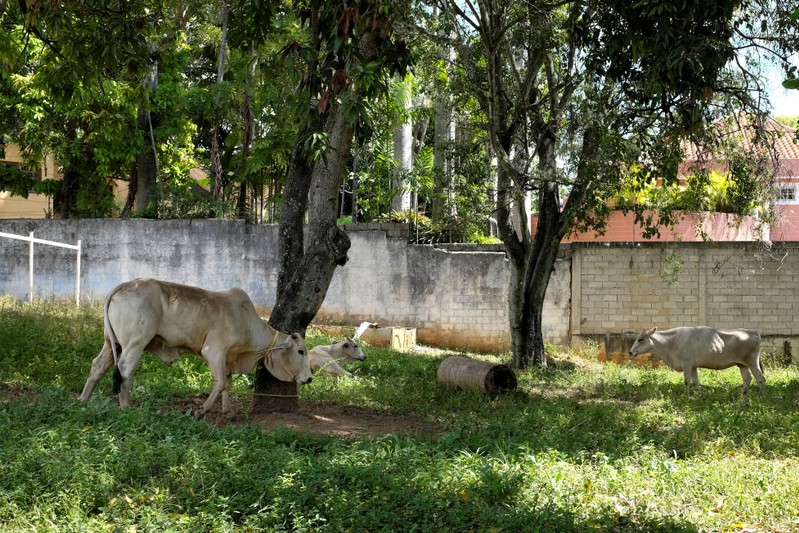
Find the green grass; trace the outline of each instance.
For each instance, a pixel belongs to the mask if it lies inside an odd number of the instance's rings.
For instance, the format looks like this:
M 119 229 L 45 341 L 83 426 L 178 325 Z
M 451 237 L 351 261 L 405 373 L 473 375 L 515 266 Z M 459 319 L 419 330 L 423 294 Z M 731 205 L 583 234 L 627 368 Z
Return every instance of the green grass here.
M 174 399 L 208 393 L 212 381 L 199 358 L 184 358 L 170 368 L 148 355 L 134 380 L 134 408 L 119 410 L 107 376 L 87 406 L 76 400 L 103 339 L 99 306 L 31 305 L 0 298 L 0 531 L 743 531 L 799 531 L 799 373 L 795 367 L 766 368 L 767 394 L 741 399 L 739 371 L 699 371 L 704 394 L 686 400 L 680 372 L 596 363 L 592 358 L 563 351 L 555 368 L 518 372 L 519 388 L 492 401 L 478 393 L 438 384 L 435 373 L 443 356 L 409 355 L 367 346 L 368 360 L 350 365 L 357 379 L 336 381 L 319 376 L 301 391 L 301 401 L 361 406 L 389 414 L 413 415 L 443 424 L 444 432 L 416 437 L 393 435 L 345 439 L 303 434 L 284 428 L 268 433 L 252 425 L 217 427 L 163 406 Z M 235 383 L 236 395 L 248 393 L 247 379 Z M 309 346 L 329 340 L 310 330 Z

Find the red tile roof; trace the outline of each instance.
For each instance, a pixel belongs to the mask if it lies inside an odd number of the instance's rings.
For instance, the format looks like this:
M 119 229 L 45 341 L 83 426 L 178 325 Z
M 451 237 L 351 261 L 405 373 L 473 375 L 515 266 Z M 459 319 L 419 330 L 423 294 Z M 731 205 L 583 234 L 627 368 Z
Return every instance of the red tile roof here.
M 799 137 L 797 137 L 797 130 L 782 124 L 772 119 L 767 119 L 763 125 L 766 133 L 774 144 L 775 151 L 780 161 L 780 168 L 777 175 L 799 179 Z M 745 147 L 752 147 L 751 139 L 753 134 L 748 126 L 748 120 L 744 119 L 733 124 L 725 124 L 718 127 L 727 130 L 726 135 L 741 137 Z M 684 174 L 688 167 L 698 160 L 703 148 L 693 143 L 686 142 L 682 145 L 685 156 L 685 162 L 682 167 L 680 174 Z M 741 132 L 747 130 L 751 133 L 745 135 Z

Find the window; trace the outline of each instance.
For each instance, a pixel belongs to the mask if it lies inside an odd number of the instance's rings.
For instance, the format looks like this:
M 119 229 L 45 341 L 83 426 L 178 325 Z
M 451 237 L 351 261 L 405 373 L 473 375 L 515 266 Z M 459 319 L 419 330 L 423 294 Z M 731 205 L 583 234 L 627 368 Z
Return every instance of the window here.
M 24 167 L 18 162 L 4 161 L 0 161 L 0 166 L 5 167 L 0 169 L 0 175 L 3 175 L 3 170 L 15 172 L 10 169 L 16 169 L 23 174 L 28 176 L 32 181 L 34 183 L 39 183 L 42 179 L 42 174 L 40 169 L 32 169 Z M 6 171 L 6 175 L 10 175 Z
M 797 198 L 796 193 L 797 193 L 795 184 L 791 184 L 787 185 L 784 184 L 779 186 L 778 199 L 781 203 L 796 203 Z

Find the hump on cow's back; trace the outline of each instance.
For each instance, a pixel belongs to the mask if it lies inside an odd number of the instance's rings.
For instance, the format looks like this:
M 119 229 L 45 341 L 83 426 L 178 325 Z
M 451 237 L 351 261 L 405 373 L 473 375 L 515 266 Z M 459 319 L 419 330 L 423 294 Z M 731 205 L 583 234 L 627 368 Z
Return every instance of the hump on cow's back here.
M 235 302 L 243 308 L 255 312 L 255 308 L 253 303 L 248 294 L 237 286 L 228 290 L 230 299 Z

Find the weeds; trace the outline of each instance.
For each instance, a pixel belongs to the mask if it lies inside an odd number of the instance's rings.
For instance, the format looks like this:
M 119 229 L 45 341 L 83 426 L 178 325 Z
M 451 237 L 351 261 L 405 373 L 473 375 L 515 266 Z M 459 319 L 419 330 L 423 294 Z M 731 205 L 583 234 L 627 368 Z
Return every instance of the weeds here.
M 493 399 L 436 383 L 436 369 L 443 356 L 412 355 L 367 346 L 368 359 L 350 366 L 358 379 L 335 381 L 322 376 L 303 389 L 301 401 L 366 406 L 387 413 L 412 414 L 443 423 L 447 430 L 439 434 L 410 437 L 395 435 L 343 439 L 302 434 L 285 428 L 269 433 L 251 425 L 218 427 L 161 407 L 166 400 L 206 393 L 211 387 L 209 372 L 198 358 L 183 358 L 169 369 L 154 357 L 145 357 L 134 384 L 137 407 L 121 411 L 110 393 L 110 377 L 106 377 L 87 406 L 76 401 L 92 360 L 102 344 L 101 312 L 98 306 L 27 305 L 0 298 L 0 529 L 11 531 L 110 530 L 263 531 L 793 531 L 799 529 L 799 424 L 797 370 L 792 366 L 767 368 L 767 395 L 741 399 L 738 369 L 720 372 L 700 371 L 704 394 L 686 400 L 680 372 L 596 363 L 587 349 L 583 355 L 559 351 L 555 368 L 518 372 L 518 389 Z M 236 380 L 234 394 L 247 394 L 248 379 Z M 330 341 L 311 331 L 309 346 Z

